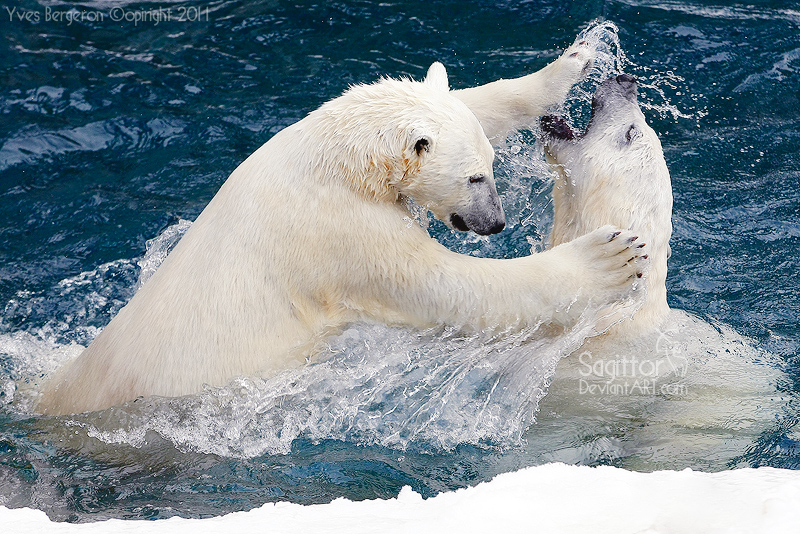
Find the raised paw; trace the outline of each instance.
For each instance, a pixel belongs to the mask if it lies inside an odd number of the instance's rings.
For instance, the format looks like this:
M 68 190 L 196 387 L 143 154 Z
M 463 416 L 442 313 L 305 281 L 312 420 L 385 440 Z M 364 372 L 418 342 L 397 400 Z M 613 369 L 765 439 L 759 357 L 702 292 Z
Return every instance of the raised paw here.
M 580 41 L 569 47 L 562 55 L 559 60 L 563 62 L 564 74 L 573 77 L 570 81 L 571 85 L 578 82 L 587 76 L 592 67 L 595 56 L 595 49 L 591 47 L 587 41 Z
M 649 261 L 646 244 L 641 242 L 634 232 L 618 229 L 611 226 L 606 226 L 573 241 L 573 245 L 580 248 L 583 253 L 588 271 L 587 275 L 602 296 L 601 300 L 611 301 L 626 297 L 639 286 L 640 280 L 646 273 Z
M 535 74 L 538 81 L 544 81 L 544 86 L 537 97 L 541 99 L 540 108 L 546 111 L 552 111 L 560 108 L 563 104 L 572 87 L 583 79 L 590 72 L 595 56 L 595 49 L 585 42 L 581 41 L 569 47 L 563 54 L 544 69 Z

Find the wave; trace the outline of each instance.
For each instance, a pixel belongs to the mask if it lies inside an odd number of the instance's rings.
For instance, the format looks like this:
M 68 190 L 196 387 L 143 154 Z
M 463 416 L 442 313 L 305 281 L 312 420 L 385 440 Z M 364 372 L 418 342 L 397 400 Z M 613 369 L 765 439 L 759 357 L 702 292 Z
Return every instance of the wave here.
M 165 146 L 184 133 L 186 126 L 184 121 L 173 119 L 153 119 L 144 124 L 136 124 L 134 120 L 122 118 L 93 122 L 77 127 L 46 131 L 28 128 L 23 128 L 5 142 L 0 149 L 0 172 L 18 164 L 32 164 L 44 158 L 52 157 L 72 152 L 95 152 L 121 145 L 126 146 L 129 150 L 140 151 L 156 146 Z
M 681 1 L 647 0 L 617 0 L 617 2 L 634 7 L 642 7 L 667 11 L 676 11 L 682 13 L 706 18 L 728 20 L 786 20 L 796 23 L 800 23 L 800 10 L 763 8 L 750 5 L 742 6 L 722 6 L 693 4 Z

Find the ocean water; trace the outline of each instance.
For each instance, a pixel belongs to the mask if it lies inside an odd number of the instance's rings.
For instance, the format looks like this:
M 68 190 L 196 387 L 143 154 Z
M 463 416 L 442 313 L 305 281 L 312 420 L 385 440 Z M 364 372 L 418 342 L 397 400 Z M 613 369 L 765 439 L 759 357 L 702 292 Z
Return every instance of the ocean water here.
M 554 460 L 586 465 L 611 464 L 638 470 L 691 467 L 711 471 L 744 466 L 800 467 L 797 394 L 800 390 L 800 51 L 800 9 L 790 1 L 757 3 L 656 1 L 586 2 L 388 2 L 98 2 L 21 1 L 0 7 L 3 51 L 0 62 L 0 505 L 39 508 L 56 520 L 82 522 L 108 518 L 206 517 L 280 500 L 309 503 L 396 496 L 404 484 L 426 496 L 490 479 L 499 473 Z M 599 47 L 600 57 L 589 79 L 574 91 L 565 112 L 578 126 L 587 120 L 589 94 L 602 77 L 624 70 L 639 76 L 644 113 L 662 140 L 676 198 L 668 291 L 673 314 L 661 337 L 614 350 L 603 363 L 650 353 L 670 364 L 654 391 L 615 375 L 619 388 L 596 394 L 580 390 L 599 374 L 564 356 L 579 346 L 586 332 L 579 327 L 554 344 L 520 336 L 468 336 L 448 330 L 417 332 L 358 324 L 331 340 L 328 352 L 306 368 L 271 380 L 249 378 L 184 399 L 144 402 L 92 415 L 46 418 L 31 413 L 37 382 L 87 345 L 125 303 L 238 164 L 273 134 L 355 83 L 368 83 L 382 76 L 421 78 L 431 61 L 443 61 L 456 89 L 533 72 L 555 58 L 581 32 Z M 491 239 L 454 233 L 432 219 L 429 232 L 455 251 L 482 256 L 512 257 L 542 249 L 549 227 L 551 178 L 533 132 L 513 136 L 497 152 L 496 174 L 510 225 Z M 640 379 L 653 378 L 640 365 Z

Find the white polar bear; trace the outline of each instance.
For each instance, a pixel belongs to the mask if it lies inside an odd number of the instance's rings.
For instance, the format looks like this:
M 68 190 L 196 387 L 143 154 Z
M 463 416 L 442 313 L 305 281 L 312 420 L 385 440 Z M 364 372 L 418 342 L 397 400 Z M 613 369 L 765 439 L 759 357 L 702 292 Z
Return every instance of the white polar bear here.
M 154 275 L 77 359 L 65 365 L 45 386 L 37 410 L 50 415 L 99 410 L 143 396 L 177 396 L 199 392 L 204 384 L 223 385 L 239 375 L 270 375 L 305 362 L 319 342 L 348 323 L 363 320 L 424 327 L 445 324 L 473 329 L 520 328 L 544 323 L 571 326 L 590 303 L 601 306 L 630 295 L 645 261 L 632 233 L 608 226 L 541 254 L 509 260 L 482 259 L 454 253 L 435 241 L 411 217 L 406 200 L 409 196 L 453 228 L 491 235 L 504 227 L 504 216 L 493 179 L 493 151 L 487 136 L 497 137 L 522 124 L 530 126 L 549 108 L 562 103 L 572 85 L 581 78 L 591 60 L 591 50 L 581 42 L 536 74 L 459 91 L 449 91 L 445 67 L 434 63 L 424 82 L 386 80 L 353 88 L 274 136 L 236 169 Z
M 543 461 L 595 461 L 600 457 L 632 469 L 677 468 L 700 465 L 722 467 L 743 454 L 764 430 L 772 428 L 792 399 L 775 386 L 785 380 L 779 358 L 751 346 L 749 342 L 724 325 L 711 325 L 681 310 L 670 310 L 667 301 L 666 276 L 670 250 L 672 199 L 670 176 L 658 137 L 646 121 L 637 101 L 637 81 L 626 73 L 604 81 L 595 91 L 590 122 L 584 133 L 575 133 L 562 117 L 548 116 L 541 118 L 547 158 L 556 170 L 552 250 L 607 223 L 623 228 L 635 228 L 640 240 L 645 241 L 650 263 L 645 281 L 646 297 L 641 307 L 628 319 L 615 324 L 603 334 L 586 340 L 581 348 L 560 361 L 528 439 Z
M 637 102 L 637 82 L 633 76 L 623 74 L 607 80 L 598 87 L 592 100 L 592 116 L 585 132 L 577 135 L 561 117 L 547 115 L 540 120 L 546 140 L 545 150 L 548 160 L 556 170 L 556 181 L 553 188 L 554 219 L 550 242 L 555 247 L 608 224 L 636 231 L 642 242 L 647 243 L 650 264 L 645 283 L 647 299 L 630 319 L 614 324 L 609 336 L 638 335 L 659 327 L 669 312 L 666 289 L 667 261 L 670 255 L 671 219 L 673 199 L 670 176 L 658 136 L 648 124 Z

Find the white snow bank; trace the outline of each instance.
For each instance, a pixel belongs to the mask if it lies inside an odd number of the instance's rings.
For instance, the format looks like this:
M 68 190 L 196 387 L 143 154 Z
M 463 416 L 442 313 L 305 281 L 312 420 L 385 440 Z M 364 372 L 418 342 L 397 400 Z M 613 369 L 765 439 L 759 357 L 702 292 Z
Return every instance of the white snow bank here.
M 304 506 L 288 503 L 267 504 L 257 509 L 204 520 L 175 518 L 156 521 L 132 521 L 114 520 L 78 525 L 51 522 L 41 510 L 0 508 L 0 526 L 3 532 L 19 534 L 106 533 L 220 534 L 261 532 L 278 533 L 387 533 L 512 532 L 613 534 L 700 533 L 800 533 L 800 472 L 773 468 L 743 469 L 714 473 L 694 472 L 690 470 L 639 473 L 611 467 L 594 468 L 559 464 L 548 464 L 502 475 L 475 487 L 442 494 L 426 500 L 406 486 L 396 499 L 355 502 L 341 499 L 325 505 Z

